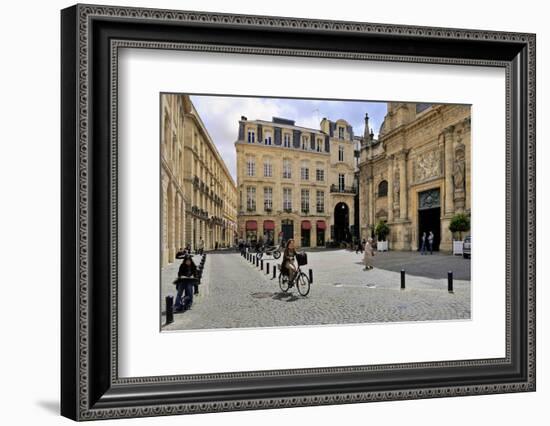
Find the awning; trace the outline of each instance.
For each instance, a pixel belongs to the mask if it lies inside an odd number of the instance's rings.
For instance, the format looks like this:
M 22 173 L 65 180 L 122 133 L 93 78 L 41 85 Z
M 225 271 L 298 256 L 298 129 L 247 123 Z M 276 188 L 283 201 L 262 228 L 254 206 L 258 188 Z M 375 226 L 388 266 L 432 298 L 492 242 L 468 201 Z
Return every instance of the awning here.
M 317 223 L 317 229 L 321 230 L 325 230 L 326 229 L 326 225 L 325 221 L 321 220 L 318 220 Z
M 252 230 L 257 230 L 257 221 L 249 220 L 250 221 L 246 221 L 246 228 L 247 232 L 249 230 L 254 231 Z
M 265 220 L 263 223 L 263 229 L 266 230 L 274 230 L 275 226 L 275 225 L 274 221 L 270 220 Z
M 301 223 L 301 229 L 306 230 L 310 230 L 311 228 L 311 222 L 307 220 L 303 220 Z

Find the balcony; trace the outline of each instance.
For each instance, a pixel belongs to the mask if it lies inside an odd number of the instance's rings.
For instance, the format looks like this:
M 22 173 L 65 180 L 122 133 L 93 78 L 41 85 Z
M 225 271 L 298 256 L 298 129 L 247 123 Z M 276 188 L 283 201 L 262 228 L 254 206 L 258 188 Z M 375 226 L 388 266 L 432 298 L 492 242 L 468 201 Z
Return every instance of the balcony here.
M 200 208 L 196 206 L 192 206 L 191 210 L 192 214 L 193 214 L 198 217 L 204 219 L 208 219 L 209 216 L 208 211 L 203 210 Z
M 353 195 L 357 194 L 357 188 L 354 186 L 344 186 L 331 184 L 330 191 L 332 193 L 336 193 L 353 194 Z

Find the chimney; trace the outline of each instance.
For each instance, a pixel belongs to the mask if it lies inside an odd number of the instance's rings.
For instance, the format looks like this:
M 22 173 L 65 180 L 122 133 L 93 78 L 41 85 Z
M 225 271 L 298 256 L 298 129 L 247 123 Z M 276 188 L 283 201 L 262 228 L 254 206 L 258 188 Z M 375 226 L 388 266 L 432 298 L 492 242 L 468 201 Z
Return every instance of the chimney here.
M 245 116 L 241 116 L 241 121 L 247 121 L 247 117 Z

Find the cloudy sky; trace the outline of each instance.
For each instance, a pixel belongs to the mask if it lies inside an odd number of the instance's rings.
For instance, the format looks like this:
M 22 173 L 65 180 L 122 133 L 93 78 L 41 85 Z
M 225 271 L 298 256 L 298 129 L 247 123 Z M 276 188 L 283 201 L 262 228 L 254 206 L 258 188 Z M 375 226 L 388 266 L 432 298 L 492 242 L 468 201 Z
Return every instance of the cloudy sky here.
M 319 129 L 321 119 L 325 117 L 333 121 L 343 118 L 352 125 L 355 135 L 363 135 L 364 129 L 364 116 L 367 111 L 369 115 L 369 125 L 374 132 L 376 138 L 387 109 L 386 102 L 337 101 L 272 98 L 202 96 L 192 95 L 191 99 L 193 103 L 233 177 L 236 182 L 236 157 L 234 144 L 238 136 L 238 124 L 240 117 L 244 115 L 250 120 L 262 120 L 271 121 L 273 116 L 295 120 L 297 126 Z

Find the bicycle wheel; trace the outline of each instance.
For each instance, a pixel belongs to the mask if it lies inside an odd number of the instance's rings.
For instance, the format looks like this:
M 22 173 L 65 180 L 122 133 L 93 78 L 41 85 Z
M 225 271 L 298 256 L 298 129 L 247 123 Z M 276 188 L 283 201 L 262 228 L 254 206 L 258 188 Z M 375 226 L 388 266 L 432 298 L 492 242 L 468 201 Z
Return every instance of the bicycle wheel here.
M 297 289 L 299 294 L 303 296 L 307 296 L 310 290 L 310 282 L 308 276 L 304 273 L 302 272 L 297 279 Z
M 279 285 L 281 290 L 285 293 L 289 290 L 289 280 L 287 275 L 283 275 L 281 272 L 279 275 Z
M 273 258 L 275 259 L 279 259 L 281 255 L 281 252 L 278 250 L 277 250 L 273 252 Z

